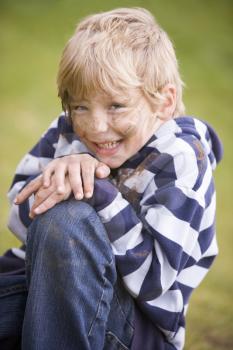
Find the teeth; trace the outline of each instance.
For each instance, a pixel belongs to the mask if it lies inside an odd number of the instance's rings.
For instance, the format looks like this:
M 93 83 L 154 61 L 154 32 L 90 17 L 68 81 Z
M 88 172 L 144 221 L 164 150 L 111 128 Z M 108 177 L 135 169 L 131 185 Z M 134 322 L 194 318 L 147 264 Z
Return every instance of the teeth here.
M 117 141 L 112 141 L 114 142 L 104 143 L 98 144 L 98 147 L 108 149 L 116 147 L 117 144 L 118 146 L 119 142 Z

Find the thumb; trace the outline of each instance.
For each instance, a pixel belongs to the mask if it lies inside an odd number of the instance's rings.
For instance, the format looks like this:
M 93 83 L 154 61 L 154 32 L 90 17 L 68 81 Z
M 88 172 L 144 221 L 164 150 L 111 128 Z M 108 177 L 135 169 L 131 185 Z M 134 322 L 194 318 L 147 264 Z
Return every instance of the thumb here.
M 104 178 L 108 177 L 110 173 L 110 169 L 106 164 L 99 162 L 97 166 L 95 171 L 95 175 L 99 178 Z

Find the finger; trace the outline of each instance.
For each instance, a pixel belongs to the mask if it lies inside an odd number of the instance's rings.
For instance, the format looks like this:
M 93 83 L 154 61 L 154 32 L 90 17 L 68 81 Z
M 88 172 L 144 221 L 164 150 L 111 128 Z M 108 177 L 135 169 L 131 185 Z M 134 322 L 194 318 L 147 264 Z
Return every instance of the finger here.
M 33 218 L 37 215 L 45 212 L 56 204 L 62 201 L 63 200 L 65 200 L 70 196 L 71 192 L 71 188 L 70 184 L 68 180 L 66 180 L 65 189 L 65 193 L 63 194 L 58 194 L 56 190 L 56 188 L 54 184 L 53 177 L 52 180 L 53 184 L 47 189 L 40 190 L 36 195 L 35 198 L 35 202 L 34 202 L 29 215 L 32 219 Z
M 99 162 L 95 170 L 95 175 L 99 178 L 104 178 L 108 177 L 110 173 L 110 169 L 106 164 Z
M 59 162 L 54 171 L 54 180 L 56 185 L 57 193 L 59 194 L 63 194 L 65 191 L 65 178 L 67 171 L 67 167 L 66 163 Z
M 34 193 L 42 186 L 42 176 L 40 175 L 35 179 L 28 183 L 23 189 L 16 197 L 14 201 L 15 204 L 20 204 L 23 202 Z
M 55 186 L 51 186 L 48 188 L 42 188 L 35 194 L 34 201 L 31 208 L 31 212 L 32 212 L 39 206 L 54 192 L 55 192 Z
M 91 198 L 93 194 L 94 184 L 95 169 L 96 165 L 93 161 L 89 162 L 87 161 L 85 161 L 81 163 L 81 172 L 82 180 L 84 195 L 87 198 Z
M 55 166 L 54 162 L 52 161 L 53 162 L 49 163 L 43 171 L 42 177 L 43 179 L 43 186 L 46 188 L 50 186 L 51 182 L 51 178 L 54 172 Z
M 29 217 L 32 219 L 34 219 L 35 215 L 31 210 L 29 213 Z
M 35 208 L 32 212 L 33 217 L 36 215 L 42 214 L 43 213 L 55 206 L 55 205 L 63 200 L 63 195 L 59 194 L 56 193 L 58 192 L 53 192 L 50 196 L 45 199 L 40 205 Z
M 81 175 L 80 170 L 80 164 L 78 163 L 79 164 L 71 165 L 69 166 L 68 171 L 68 177 L 71 188 L 74 195 L 77 200 L 81 200 L 83 197 L 83 188 Z

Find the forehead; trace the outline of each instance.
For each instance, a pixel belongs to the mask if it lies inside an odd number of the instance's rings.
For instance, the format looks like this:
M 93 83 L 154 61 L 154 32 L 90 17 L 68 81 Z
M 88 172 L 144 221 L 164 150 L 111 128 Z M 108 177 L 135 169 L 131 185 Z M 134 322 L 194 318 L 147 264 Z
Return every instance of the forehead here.
M 80 101 L 106 102 L 111 101 L 126 103 L 136 103 L 142 96 L 142 94 L 140 90 L 135 88 L 130 88 L 126 89 L 120 89 L 114 92 L 110 91 L 92 91 L 87 94 L 82 94 L 78 92 L 75 95 L 71 96 L 71 102 Z

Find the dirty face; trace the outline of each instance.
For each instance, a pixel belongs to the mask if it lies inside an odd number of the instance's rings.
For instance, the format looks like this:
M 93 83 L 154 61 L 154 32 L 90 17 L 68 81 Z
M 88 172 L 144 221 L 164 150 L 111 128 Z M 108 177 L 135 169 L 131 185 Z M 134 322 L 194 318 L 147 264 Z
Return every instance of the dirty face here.
M 98 159 L 106 164 L 111 168 L 116 168 L 120 166 L 127 160 L 140 150 L 150 138 L 158 127 L 158 122 L 150 104 L 140 90 L 130 89 L 125 94 L 112 96 L 102 93 L 93 93 L 89 98 L 81 100 L 73 98 L 70 103 L 72 124 L 75 132 L 86 146 L 95 154 Z

